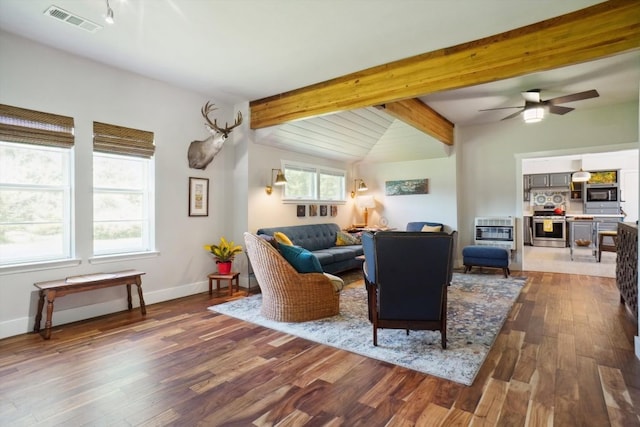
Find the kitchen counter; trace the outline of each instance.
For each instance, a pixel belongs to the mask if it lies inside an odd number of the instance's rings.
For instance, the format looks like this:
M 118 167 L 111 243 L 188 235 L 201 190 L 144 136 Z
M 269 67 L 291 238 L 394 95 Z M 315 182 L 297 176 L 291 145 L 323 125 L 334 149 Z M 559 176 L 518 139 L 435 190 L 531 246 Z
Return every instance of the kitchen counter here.
M 617 218 L 621 219 L 625 216 L 621 214 L 566 214 L 565 216 L 568 220 L 572 220 L 577 217 L 578 218 Z

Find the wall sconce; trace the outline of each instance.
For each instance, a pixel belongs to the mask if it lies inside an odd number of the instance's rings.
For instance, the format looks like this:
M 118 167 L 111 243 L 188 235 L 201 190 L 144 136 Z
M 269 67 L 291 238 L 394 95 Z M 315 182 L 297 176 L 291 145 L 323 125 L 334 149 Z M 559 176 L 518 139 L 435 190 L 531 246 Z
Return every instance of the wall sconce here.
M 351 195 L 351 198 L 355 198 L 356 192 L 361 192 L 369 190 L 365 182 L 361 179 L 354 179 L 354 185 L 353 190 L 350 195 Z
M 271 184 L 266 186 L 265 190 L 268 195 L 272 195 L 273 187 L 274 185 L 278 186 L 282 186 L 286 184 L 287 182 L 285 177 L 281 169 L 272 169 L 271 172 Z M 276 171 L 276 176 L 274 182 L 274 176 L 273 172 Z
M 368 208 L 375 208 L 375 200 L 373 196 L 369 195 L 365 195 L 363 196 L 359 196 L 356 200 L 357 207 L 364 208 L 364 226 L 366 227 L 368 224 Z

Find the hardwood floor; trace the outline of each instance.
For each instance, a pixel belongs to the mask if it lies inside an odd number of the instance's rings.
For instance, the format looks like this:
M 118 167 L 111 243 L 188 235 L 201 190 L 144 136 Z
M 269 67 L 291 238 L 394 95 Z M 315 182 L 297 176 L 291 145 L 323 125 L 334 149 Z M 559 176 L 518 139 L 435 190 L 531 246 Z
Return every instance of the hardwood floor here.
M 205 308 L 229 299 L 202 294 L 149 306 L 144 320 L 138 311 L 119 313 L 55 328 L 49 342 L 34 333 L 0 340 L 0 426 L 129 426 L 195 425 L 214 426 L 414 426 L 526 426 L 640 426 L 640 361 L 635 357 L 632 343 L 638 325 L 620 303 L 614 279 L 543 272 L 512 272 L 529 279 L 472 387 L 466 386 L 321 345 L 211 312 Z

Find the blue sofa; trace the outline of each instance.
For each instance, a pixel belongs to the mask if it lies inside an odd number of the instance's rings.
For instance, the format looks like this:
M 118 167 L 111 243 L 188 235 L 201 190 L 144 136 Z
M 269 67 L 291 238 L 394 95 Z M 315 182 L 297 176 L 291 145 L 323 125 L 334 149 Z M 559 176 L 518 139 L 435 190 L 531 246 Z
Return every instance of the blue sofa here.
M 324 272 L 333 274 L 356 268 L 361 268 L 363 260 L 355 258 L 363 254 L 362 245 L 336 246 L 336 237 L 338 232 L 342 230 L 336 223 L 325 223 L 323 224 L 315 224 L 264 228 L 258 229 L 256 235 L 264 234 L 272 236 L 276 232 L 280 232 L 284 234 L 291 240 L 294 245 L 300 246 L 314 253 L 320 262 Z
M 444 224 L 440 223 L 432 222 L 421 221 L 419 222 L 411 222 L 407 223 L 406 230 L 407 231 L 412 232 L 421 231 L 423 227 L 423 226 L 427 225 L 428 226 L 435 227 L 440 226 L 441 230 L 440 231 L 444 232 L 445 228 Z

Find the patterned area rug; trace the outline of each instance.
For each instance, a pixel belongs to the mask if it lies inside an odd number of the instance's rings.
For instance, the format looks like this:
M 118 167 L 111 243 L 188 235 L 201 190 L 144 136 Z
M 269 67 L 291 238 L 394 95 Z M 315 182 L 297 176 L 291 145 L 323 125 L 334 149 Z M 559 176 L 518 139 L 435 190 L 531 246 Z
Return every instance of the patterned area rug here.
M 467 385 L 472 384 L 494 341 L 526 281 L 526 278 L 503 278 L 497 275 L 482 275 L 454 273 L 453 280 L 448 292 L 447 349 L 443 350 L 440 345 L 440 333 L 432 331 L 412 331 L 407 336 L 405 330 L 378 329 L 378 348 L 372 345 L 372 327 L 367 316 L 367 298 L 365 289 L 361 287 L 346 289 L 341 293 L 340 315 L 320 320 L 300 323 L 275 322 L 264 318 L 260 313 L 262 295 L 256 295 L 222 304 L 209 307 L 210 310 L 310 340 Z

